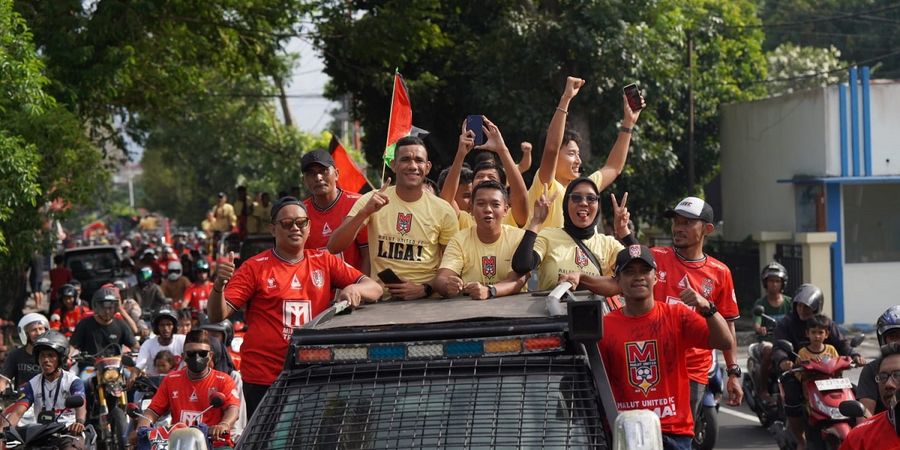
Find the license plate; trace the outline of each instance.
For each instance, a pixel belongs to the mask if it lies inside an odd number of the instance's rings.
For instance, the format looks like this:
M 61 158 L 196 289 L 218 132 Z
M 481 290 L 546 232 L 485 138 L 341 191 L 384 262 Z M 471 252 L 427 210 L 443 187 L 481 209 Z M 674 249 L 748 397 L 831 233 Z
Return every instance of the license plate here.
M 816 380 L 815 383 L 818 390 L 823 391 L 853 388 L 850 379 L 846 378 L 836 378 L 834 379 L 830 379 Z

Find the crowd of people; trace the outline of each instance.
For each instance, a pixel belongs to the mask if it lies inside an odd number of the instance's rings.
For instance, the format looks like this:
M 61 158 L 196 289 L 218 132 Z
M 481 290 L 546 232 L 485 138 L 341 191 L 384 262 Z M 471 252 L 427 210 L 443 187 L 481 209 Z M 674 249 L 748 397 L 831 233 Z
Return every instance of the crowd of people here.
M 90 307 L 81 303 L 78 283 L 63 271 L 52 276 L 51 316 L 27 315 L 19 325 L 23 348 L 8 357 L 3 373 L 19 385 L 48 375 L 55 354 L 57 369 L 72 350 L 93 354 L 111 342 L 138 351 L 137 366 L 148 374 L 167 376 L 145 415 L 152 420 L 169 411 L 177 418 L 209 406 L 206 396 L 189 405 L 177 392 L 228 392 L 226 407 L 203 416 L 222 446 L 230 444 L 228 434 L 243 417 L 250 417 L 282 369 L 291 333 L 339 300 L 357 308 L 361 303 L 465 296 L 481 301 L 570 282 L 573 289 L 586 289 L 609 298 L 601 350 L 618 410 L 651 409 L 660 417 L 665 449 L 690 449 L 697 409 L 707 384 L 714 349 L 722 350 L 727 368 L 728 401 L 732 406 L 742 403 L 741 370 L 737 362 L 734 323 L 740 314 L 728 266 L 703 252 L 705 240 L 716 229 L 713 207 L 698 197 L 687 197 L 661 215 L 671 222 L 672 246 L 648 248 L 637 241 L 628 210 L 628 194 L 610 196 L 613 207 L 613 235 L 601 227 L 600 199 L 624 169 L 634 128 L 640 115 L 623 96 L 623 115 L 616 139 L 603 166 L 583 176 L 579 136 L 566 128 L 568 108 L 586 82 L 570 76 L 549 125 L 540 165 L 530 187 L 521 176 L 530 166 L 530 144 L 522 143 L 525 158 L 516 164 L 497 124 L 483 117 L 485 142 L 476 146 L 475 132 L 462 125 L 455 158 L 434 188 L 426 180 L 433 166 L 423 140 L 410 136 L 397 141 L 392 174 L 380 187 L 362 195 L 340 189 L 334 160 L 325 149 L 307 152 L 299 163 L 309 198 L 282 194 L 273 202 L 262 192 L 252 201 L 242 186 L 233 205 L 223 192 L 202 227 L 211 235 L 272 233 L 275 246 L 236 264 L 233 252 L 210 260 L 203 251 L 176 240 L 173 247 L 120 245 L 127 256 L 125 279 L 94 292 Z M 848 354 L 861 364 L 865 361 L 848 346 L 837 327 L 821 313 L 823 296 L 817 287 L 804 284 L 793 298 L 783 295 L 788 273 L 777 262 L 764 267 L 761 278 L 766 294 L 756 302 L 780 320 L 774 332 L 756 322 L 757 333 L 791 341 L 803 360 Z M 897 346 L 867 372 L 865 404 L 873 414 L 892 402 L 883 389 L 896 390 L 900 369 Z M 790 425 L 803 449 L 803 397 L 798 379 L 783 383 Z M 224 347 L 235 316 L 246 325 L 238 373 Z M 768 345 L 764 359 L 765 370 L 788 370 L 798 361 L 791 355 Z M 900 341 L 900 311 L 894 311 L 889 326 L 878 328 L 881 344 Z M 84 411 L 72 411 L 72 431 L 84 424 Z M 84 395 L 85 386 L 65 381 L 67 392 Z M 54 342 L 66 340 L 65 347 L 41 344 L 52 328 Z M 39 401 L 29 396 L 21 406 Z

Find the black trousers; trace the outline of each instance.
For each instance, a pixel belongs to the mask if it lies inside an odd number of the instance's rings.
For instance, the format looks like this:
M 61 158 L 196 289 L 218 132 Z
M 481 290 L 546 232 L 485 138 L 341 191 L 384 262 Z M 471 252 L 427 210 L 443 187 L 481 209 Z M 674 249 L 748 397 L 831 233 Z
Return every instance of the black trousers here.
M 250 384 L 252 383 L 243 382 L 242 390 L 246 404 L 248 421 L 250 420 L 255 412 L 266 392 L 269 387 L 268 385 Z

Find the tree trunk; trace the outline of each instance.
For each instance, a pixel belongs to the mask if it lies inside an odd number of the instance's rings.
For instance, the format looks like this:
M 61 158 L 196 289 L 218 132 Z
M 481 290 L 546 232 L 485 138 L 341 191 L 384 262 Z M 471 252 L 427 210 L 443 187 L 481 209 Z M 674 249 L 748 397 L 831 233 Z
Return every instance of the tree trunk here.
M 27 281 L 25 268 L 18 268 L 0 267 L 0 290 L 3 294 L 3 299 L 0 303 L 0 316 L 11 321 L 16 322 L 22 317 L 22 310 L 25 306 L 27 298 L 26 285 Z

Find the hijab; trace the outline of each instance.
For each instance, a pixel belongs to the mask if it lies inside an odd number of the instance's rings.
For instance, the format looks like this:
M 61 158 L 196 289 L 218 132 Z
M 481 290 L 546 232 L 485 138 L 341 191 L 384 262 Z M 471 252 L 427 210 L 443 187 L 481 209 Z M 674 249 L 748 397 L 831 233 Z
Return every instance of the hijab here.
M 598 187 L 590 178 L 584 177 L 580 177 L 571 181 L 566 188 L 563 204 L 563 221 L 564 219 L 563 229 L 576 238 L 583 240 L 588 239 L 594 235 L 596 231 L 596 227 L 600 219 L 599 199 L 600 193 Z M 590 225 L 584 228 L 578 227 L 574 224 L 569 215 L 569 209 L 570 195 L 577 186 L 583 183 L 589 184 L 594 192 L 598 197 L 597 213 L 594 219 Z

